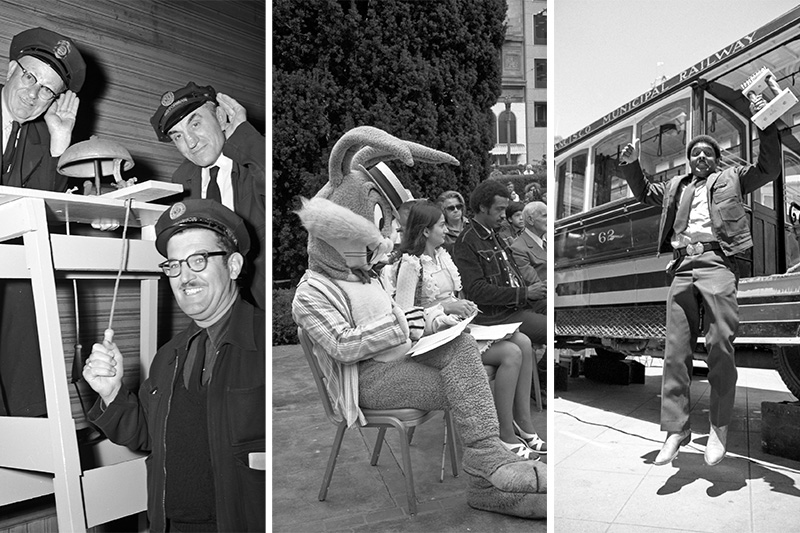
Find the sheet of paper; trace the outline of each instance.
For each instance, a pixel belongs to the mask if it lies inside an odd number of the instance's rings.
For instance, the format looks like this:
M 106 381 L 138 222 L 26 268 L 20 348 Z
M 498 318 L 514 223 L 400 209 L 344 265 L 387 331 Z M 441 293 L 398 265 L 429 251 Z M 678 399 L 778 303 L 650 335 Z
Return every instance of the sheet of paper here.
M 502 324 L 489 326 L 481 325 L 471 325 L 469 333 L 471 335 L 478 341 L 501 340 L 513 334 L 523 322 L 516 322 L 514 323 Z
M 423 337 L 409 350 L 408 355 L 417 356 L 432 350 L 449 342 L 459 336 L 470 323 L 476 315 L 473 314 L 452 327 L 440 331 Z

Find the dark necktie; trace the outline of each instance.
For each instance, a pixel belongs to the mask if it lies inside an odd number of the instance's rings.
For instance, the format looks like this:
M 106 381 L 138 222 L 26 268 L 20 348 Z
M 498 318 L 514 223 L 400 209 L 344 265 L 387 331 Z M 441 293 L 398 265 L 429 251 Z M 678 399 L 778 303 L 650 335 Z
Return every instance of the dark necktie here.
M 676 235 L 682 233 L 687 228 L 693 199 L 698 179 L 694 177 L 685 188 L 683 192 L 679 206 L 677 210 L 676 217 L 673 225 L 673 229 Z
M 3 184 L 7 184 L 7 178 L 4 177 L 9 171 L 12 163 L 15 150 L 17 135 L 20 127 L 20 123 L 16 121 L 13 121 L 12 128 L 7 143 L 3 152 L 2 162 L 3 166 L 2 171 L 4 180 L 2 180 Z
M 209 175 L 210 177 L 206 193 L 206 198 L 208 199 L 215 200 L 221 204 L 221 193 L 217 182 L 217 178 L 219 171 L 219 166 L 214 166 L 209 169 Z

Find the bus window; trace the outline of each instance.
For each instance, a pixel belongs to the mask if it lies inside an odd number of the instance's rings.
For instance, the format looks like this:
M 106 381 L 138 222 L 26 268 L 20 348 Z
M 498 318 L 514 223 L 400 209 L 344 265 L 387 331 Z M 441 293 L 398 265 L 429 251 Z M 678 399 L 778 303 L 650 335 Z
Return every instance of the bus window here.
M 653 181 L 660 182 L 685 172 L 686 156 L 685 157 L 687 120 L 689 113 L 689 98 L 685 98 L 669 104 L 643 119 L 638 126 L 638 136 L 640 140 L 640 163 L 645 174 L 649 175 Z
M 717 141 L 722 151 L 720 165 L 720 170 L 735 165 L 741 165 L 746 164 L 745 146 L 743 141 L 746 139 L 745 124 L 743 120 L 737 117 L 733 112 L 712 100 L 707 98 L 706 125 L 706 133 Z M 754 152 L 753 162 L 757 156 Z
M 587 152 L 582 152 L 572 157 L 559 166 L 558 171 L 558 189 L 557 210 L 556 217 L 560 219 L 583 211 L 585 183 L 585 178 L 587 159 Z
M 625 179 L 621 177 L 618 171 L 619 165 L 619 155 L 623 147 L 631 141 L 632 127 L 628 127 L 601 141 L 596 147 L 594 153 L 593 208 L 618 199 L 629 197 L 631 193 Z
M 800 264 L 800 157 L 788 151 L 784 151 L 785 204 L 785 216 L 786 220 L 785 229 L 786 268 Z

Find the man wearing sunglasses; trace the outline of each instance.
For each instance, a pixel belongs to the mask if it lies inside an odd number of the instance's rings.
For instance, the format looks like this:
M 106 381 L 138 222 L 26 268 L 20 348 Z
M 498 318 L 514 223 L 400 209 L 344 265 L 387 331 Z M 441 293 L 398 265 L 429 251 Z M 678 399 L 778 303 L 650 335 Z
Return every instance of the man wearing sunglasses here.
M 148 379 L 139 387 L 138 395 L 123 386 L 123 357 L 110 335 L 95 345 L 82 373 L 85 379 L 100 396 L 88 417 L 114 442 L 151 453 L 148 463 L 148 513 L 151 531 L 265 531 L 265 477 L 262 471 L 265 448 L 265 313 L 242 299 L 237 283 L 251 241 L 242 219 L 220 203 L 210 200 L 188 200 L 175 204 L 160 217 L 156 225 L 156 247 L 167 259 L 159 265 L 167 276 L 178 305 L 194 321 L 158 351 L 151 366 Z
M 20 33 L 11 40 L 6 84 L 0 87 L 0 125 L 2 129 L 2 167 L 0 171 L 0 185 L 63 192 L 67 186 L 67 177 L 56 172 L 57 160 L 70 144 L 79 103 L 76 93 L 81 89 L 85 78 L 85 63 L 76 45 L 70 38 L 42 28 L 33 28 Z M 31 284 L 29 280 L 1 280 L 0 285 L 0 393 L 0 415 L 34 417 L 46 415 L 46 407 L 39 345 Z

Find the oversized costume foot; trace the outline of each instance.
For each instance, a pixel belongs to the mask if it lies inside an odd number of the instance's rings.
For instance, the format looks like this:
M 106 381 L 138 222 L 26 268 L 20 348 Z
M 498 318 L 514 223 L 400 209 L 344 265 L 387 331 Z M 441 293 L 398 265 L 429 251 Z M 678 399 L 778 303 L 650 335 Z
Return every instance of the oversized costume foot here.
M 439 368 L 452 414 L 464 441 L 463 469 L 470 477 L 468 492 L 468 504 L 474 508 L 517 516 L 536 518 L 546 516 L 546 465 L 535 461 L 525 460 L 507 449 L 500 440 L 496 410 L 491 392 L 475 341 L 469 336 L 463 335 L 451 343 L 452 354 L 443 365 L 433 363 Z
M 529 461 L 507 466 L 525 465 L 537 473 L 537 478 L 536 486 L 539 492 L 504 491 L 482 477 L 468 474 L 467 502 L 469 506 L 476 509 L 531 519 L 546 518 L 547 510 L 546 465 L 538 462 Z M 502 467 L 498 473 L 506 468 Z

